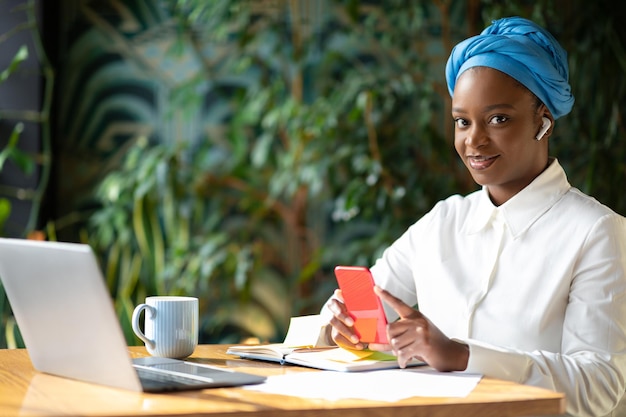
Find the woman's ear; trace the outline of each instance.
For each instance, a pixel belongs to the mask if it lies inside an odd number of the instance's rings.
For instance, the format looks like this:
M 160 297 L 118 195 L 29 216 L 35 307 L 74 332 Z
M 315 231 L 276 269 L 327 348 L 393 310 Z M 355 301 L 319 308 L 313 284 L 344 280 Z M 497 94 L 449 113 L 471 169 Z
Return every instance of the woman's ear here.
M 542 125 L 540 129 L 535 138 L 539 142 L 545 135 L 548 131 L 552 125 L 552 123 L 551 119 L 546 116 L 542 116 Z

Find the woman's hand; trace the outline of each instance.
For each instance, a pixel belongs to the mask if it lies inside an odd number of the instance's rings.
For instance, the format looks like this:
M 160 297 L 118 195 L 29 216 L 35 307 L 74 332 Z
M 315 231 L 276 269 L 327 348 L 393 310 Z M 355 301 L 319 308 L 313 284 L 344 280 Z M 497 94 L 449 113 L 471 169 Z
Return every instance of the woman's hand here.
M 413 358 L 424 361 L 430 366 L 440 371 L 460 371 L 466 369 L 469 357 L 469 349 L 467 345 L 450 339 L 446 336 L 429 320 L 423 314 L 409 306 L 402 301 L 376 285 L 375 290 L 377 295 L 397 312 L 400 318 L 387 326 L 387 333 L 389 344 L 369 344 L 371 350 L 392 351 L 397 356 L 400 367 L 404 368 L 409 361 Z
M 333 317 L 330 322 L 332 328 L 331 333 L 331 337 L 336 344 L 348 348 L 361 350 L 365 348 L 364 344 L 360 342 L 358 337 L 353 329 L 354 321 L 348 312 L 343 301 L 341 290 L 337 289 L 334 294 L 334 297 L 328 302 L 327 306 L 333 314 Z

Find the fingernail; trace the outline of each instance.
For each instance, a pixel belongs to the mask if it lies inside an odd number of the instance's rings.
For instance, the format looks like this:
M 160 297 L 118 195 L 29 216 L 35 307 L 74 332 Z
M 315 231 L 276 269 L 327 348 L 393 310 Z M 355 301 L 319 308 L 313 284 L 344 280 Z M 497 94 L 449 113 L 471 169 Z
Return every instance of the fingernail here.
M 354 324 L 354 320 L 350 317 L 348 317 L 347 319 L 346 317 L 345 324 L 348 326 L 353 326 Z
M 357 344 L 359 341 L 358 337 L 356 335 L 352 335 L 350 339 L 352 343 Z

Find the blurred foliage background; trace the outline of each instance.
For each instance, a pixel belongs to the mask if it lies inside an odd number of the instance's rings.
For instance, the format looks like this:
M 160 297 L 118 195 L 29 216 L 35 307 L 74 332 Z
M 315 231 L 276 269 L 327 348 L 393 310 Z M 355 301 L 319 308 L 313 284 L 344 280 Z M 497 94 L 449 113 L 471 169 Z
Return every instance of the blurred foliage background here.
M 250 336 L 263 341 L 281 341 L 291 316 L 316 313 L 335 287 L 332 269 L 337 264 L 372 264 L 380 252 L 440 199 L 455 193 L 465 194 L 477 188 L 458 159 L 452 145 L 453 129 L 443 71 L 450 50 L 458 41 L 480 32 L 493 19 L 513 15 L 528 17 L 547 27 L 569 52 L 571 83 L 577 101 L 572 113 L 557 122 L 551 148 L 568 172 L 571 183 L 622 214 L 626 214 L 626 148 L 624 118 L 626 87 L 626 6 L 603 0 L 592 2 L 575 1 L 401 0 L 228 0 L 81 1 L 61 3 L 54 127 L 56 178 L 55 197 L 38 225 L 52 239 L 88 242 L 97 251 L 129 344 L 137 343 L 128 322 L 134 306 L 151 294 L 195 294 L 201 299 L 201 343 L 238 342 Z M 3 318 L 10 318 L 10 309 L 4 304 Z

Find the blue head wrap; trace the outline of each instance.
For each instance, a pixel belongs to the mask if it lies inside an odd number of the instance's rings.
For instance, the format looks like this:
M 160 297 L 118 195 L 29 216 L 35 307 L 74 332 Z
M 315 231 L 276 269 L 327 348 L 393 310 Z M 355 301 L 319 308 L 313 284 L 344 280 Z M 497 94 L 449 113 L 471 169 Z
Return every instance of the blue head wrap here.
M 455 46 L 448 60 L 445 73 L 449 92 L 451 96 L 459 76 L 467 69 L 478 66 L 489 67 L 500 71 L 512 77 L 534 93 L 547 107 L 555 119 L 570 113 L 574 100 L 568 80 L 569 73 L 567 61 L 567 54 L 551 34 L 533 22 L 518 16 L 496 20 L 479 35 L 469 38 Z

